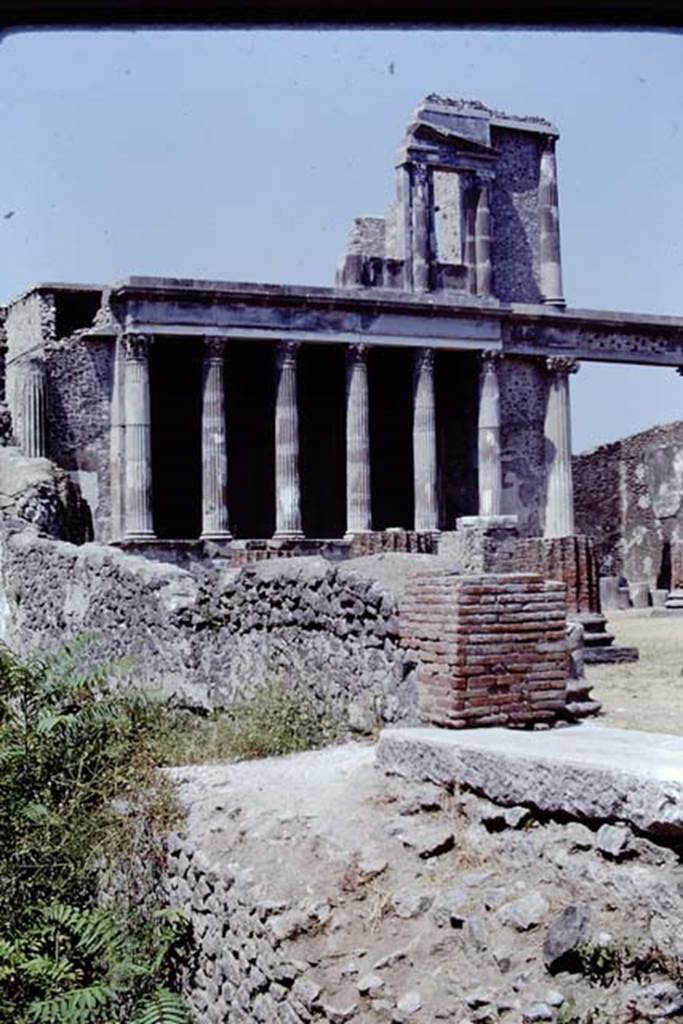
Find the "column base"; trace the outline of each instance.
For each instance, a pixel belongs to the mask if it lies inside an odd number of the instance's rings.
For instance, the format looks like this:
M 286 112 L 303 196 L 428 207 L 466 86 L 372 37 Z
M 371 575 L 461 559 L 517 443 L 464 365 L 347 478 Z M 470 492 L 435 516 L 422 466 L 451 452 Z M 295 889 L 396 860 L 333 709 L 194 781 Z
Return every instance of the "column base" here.
M 553 306 L 559 308 L 566 308 L 566 300 L 562 297 L 541 297 L 541 304 L 546 305 Z
M 276 531 L 271 538 L 271 542 L 275 542 L 277 543 L 281 542 L 300 541 L 305 539 L 303 531 Z
M 134 532 L 126 532 L 120 540 L 124 542 L 134 542 L 155 540 L 157 539 L 156 534 L 152 531 L 136 531 Z
M 227 543 L 231 542 L 233 538 L 231 533 L 228 531 L 209 531 L 205 532 L 202 532 L 199 539 L 206 542 L 212 542 Z

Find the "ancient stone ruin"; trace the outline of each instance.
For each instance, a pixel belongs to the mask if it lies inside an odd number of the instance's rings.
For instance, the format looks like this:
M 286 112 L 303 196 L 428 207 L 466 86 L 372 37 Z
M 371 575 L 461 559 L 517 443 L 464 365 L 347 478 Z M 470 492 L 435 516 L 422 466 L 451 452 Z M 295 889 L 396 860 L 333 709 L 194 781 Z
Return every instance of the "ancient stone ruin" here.
M 333 288 L 135 277 L 105 287 L 46 283 L 32 287 L 2 310 L 7 411 L 1 421 L 3 491 L 3 579 L 0 636 L 20 644 L 57 641 L 95 622 L 104 654 L 137 653 L 147 675 L 193 691 L 197 701 L 229 699 L 240 670 L 267 656 L 266 636 L 292 637 L 318 687 L 330 666 L 341 698 L 362 692 L 386 720 L 410 720 L 416 706 L 415 685 L 428 672 L 417 645 L 405 647 L 400 598 L 419 593 L 419 574 L 431 569 L 459 575 L 452 601 L 469 601 L 465 577 L 481 581 L 480 597 L 506 592 L 500 574 L 521 573 L 530 592 L 520 607 L 524 616 L 542 592 L 555 602 L 564 599 L 548 579 L 563 583 L 568 615 L 584 628 L 589 655 L 600 658 L 611 642 L 600 607 L 597 561 L 587 522 L 578 533 L 574 518 L 569 387 L 581 361 L 613 361 L 676 367 L 683 365 L 683 320 L 566 308 L 562 286 L 556 156 L 557 130 L 544 119 L 510 116 L 475 103 L 430 96 L 415 110 L 396 157 L 396 198 L 385 217 L 357 218 Z M 534 722 L 568 699 L 559 678 L 570 669 L 553 613 L 534 635 L 540 675 L 552 681 L 547 702 L 522 685 L 519 721 Z M 493 722 L 504 720 L 516 683 L 496 677 L 471 697 Z

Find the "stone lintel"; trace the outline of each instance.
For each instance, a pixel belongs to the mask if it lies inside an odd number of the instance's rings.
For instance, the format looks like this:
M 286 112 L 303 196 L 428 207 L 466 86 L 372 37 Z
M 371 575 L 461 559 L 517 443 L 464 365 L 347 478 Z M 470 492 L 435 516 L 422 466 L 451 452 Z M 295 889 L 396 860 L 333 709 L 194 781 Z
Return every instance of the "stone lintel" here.
M 535 733 L 498 728 L 453 731 L 434 728 L 386 729 L 381 734 L 376 754 L 379 767 L 414 780 L 429 780 L 442 785 L 459 784 L 475 790 L 495 802 L 508 806 L 522 804 L 544 812 L 590 821 L 622 821 L 650 834 L 683 836 L 683 742 L 679 736 L 583 725 Z

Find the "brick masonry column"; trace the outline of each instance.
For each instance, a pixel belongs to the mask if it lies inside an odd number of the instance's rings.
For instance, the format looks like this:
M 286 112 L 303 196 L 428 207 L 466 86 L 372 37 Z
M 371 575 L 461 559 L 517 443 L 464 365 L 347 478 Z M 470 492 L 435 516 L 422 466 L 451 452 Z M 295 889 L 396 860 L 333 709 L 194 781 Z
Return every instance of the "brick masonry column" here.
M 279 342 L 276 355 L 277 375 L 275 417 L 276 525 L 274 539 L 302 539 L 299 465 L 299 447 L 297 385 L 297 360 L 298 344 L 290 342 Z
M 225 342 L 221 337 L 209 336 L 204 338 L 202 380 L 202 540 L 230 541 L 228 502 L 228 477 L 224 377 Z
M 154 537 L 152 507 L 151 419 L 150 412 L 149 356 L 150 337 L 142 334 L 125 334 L 124 339 L 125 365 L 124 405 L 125 419 L 125 533 L 126 539 L 145 539 Z
M 479 516 L 498 516 L 502 514 L 502 472 L 500 430 L 500 401 L 499 370 L 502 354 L 497 351 L 486 350 L 482 353 L 481 362 L 478 424 L 479 500 Z
M 39 359 L 30 359 L 27 364 L 23 390 L 23 405 L 22 448 L 25 455 L 31 457 L 46 457 L 46 397 L 44 363 Z
M 564 307 L 561 264 L 556 156 L 555 151 L 555 137 L 547 136 L 544 141 L 540 162 L 538 198 L 540 222 L 540 272 L 542 301 L 547 304 Z
M 434 532 L 438 531 L 436 433 L 434 383 L 434 351 L 428 347 L 416 350 L 414 378 L 413 437 L 414 469 L 414 530 L 419 531 L 429 531 Z
M 574 359 L 553 356 L 546 360 L 549 377 L 549 385 L 545 419 L 546 487 L 544 530 L 544 537 L 564 537 L 573 535 L 575 531 L 571 453 L 571 432 L 569 375 L 578 371 L 578 363 Z
M 487 574 L 464 576 L 443 567 L 422 569 L 411 577 L 400 603 L 399 616 L 401 641 L 417 664 L 418 700 L 420 718 L 430 724 L 449 727 L 519 725 L 552 720 L 562 714 L 566 705 L 569 670 L 564 584 L 545 580 L 537 574 Z
M 490 296 L 492 291 L 491 236 L 491 222 L 489 200 L 489 182 L 485 179 L 480 179 L 480 186 L 477 199 L 475 225 L 476 286 L 476 293 L 481 296 Z
M 369 424 L 369 399 L 367 369 L 367 345 L 350 345 L 347 350 L 346 429 L 346 531 L 349 535 L 372 531 Z

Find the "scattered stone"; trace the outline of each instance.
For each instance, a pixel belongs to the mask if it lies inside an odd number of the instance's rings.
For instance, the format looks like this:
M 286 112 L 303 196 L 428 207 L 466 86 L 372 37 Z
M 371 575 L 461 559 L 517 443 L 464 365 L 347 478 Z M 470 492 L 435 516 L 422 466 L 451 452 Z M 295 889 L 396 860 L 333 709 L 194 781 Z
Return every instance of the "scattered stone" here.
M 366 857 L 358 862 L 358 872 L 361 877 L 362 881 L 367 881 L 383 873 L 387 867 L 387 862 L 385 858 L 379 857 Z
M 425 890 L 405 888 L 393 894 L 392 900 L 392 904 L 395 914 L 402 918 L 413 918 L 428 910 L 432 903 L 434 898 L 433 893 Z
M 508 827 L 516 830 L 524 827 L 532 818 L 531 812 L 528 807 L 516 806 L 505 810 L 503 816 Z
M 465 995 L 465 1000 L 467 1004 L 471 1009 L 475 1009 L 492 1004 L 495 1000 L 495 993 L 491 990 L 483 988 L 478 988 Z
M 601 826 L 597 833 L 596 842 L 597 847 L 601 853 L 610 858 L 617 860 L 621 858 L 627 851 L 631 835 L 630 830 L 625 826 L 615 826 L 606 824 Z
M 578 946 L 587 939 L 591 914 L 588 905 L 578 904 L 569 906 L 551 922 L 547 930 L 543 946 L 543 957 L 546 968 L 553 974 L 561 970 L 575 970 L 579 967 L 576 951 Z
M 555 1015 L 553 1010 L 547 1003 L 539 1002 L 529 1007 L 523 1011 L 523 1021 L 526 1022 L 552 1021 Z
M 562 993 L 557 990 L 550 989 L 545 992 L 543 1001 L 553 1007 L 561 1007 L 565 1001 L 565 998 Z
M 307 930 L 308 924 L 308 916 L 300 911 L 294 910 L 270 917 L 268 921 L 268 929 L 274 941 L 279 942 L 290 939 Z
M 356 1016 L 358 1009 L 358 1003 L 350 1003 L 346 1006 L 341 1006 L 337 1004 L 327 1003 L 322 1003 L 321 1008 L 326 1019 L 336 1024 L 344 1024 L 344 1022 L 352 1020 Z
M 502 923 L 513 927 L 519 931 L 526 931 L 536 926 L 543 920 L 549 909 L 548 902 L 538 893 L 532 892 L 504 905 L 498 911 L 498 916 Z
M 404 948 L 395 950 L 378 959 L 373 965 L 373 970 L 378 970 L 393 966 L 407 957 L 409 950 Z
M 648 985 L 640 988 L 635 1000 L 638 1011 L 650 1018 L 658 1019 L 676 1016 L 683 1012 L 683 990 L 673 981 L 667 980 Z
M 477 915 L 469 915 L 464 922 L 463 934 L 466 941 L 479 950 L 486 950 L 488 943 L 488 928 L 483 918 Z
M 321 986 L 311 978 L 298 977 L 294 983 L 292 990 L 293 995 L 309 1010 L 317 1001 L 322 990 Z
M 595 838 L 593 832 L 587 827 L 579 822 L 570 822 L 564 827 L 562 840 L 569 852 L 573 852 L 591 849 L 593 847 Z
M 415 1013 L 422 1007 L 422 1000 L 419 991 L 415 990 L 410 990 L 401 997 L 397 1003 L 397 1008 L 400 1013 L 408 1015 Z
M 432 904 L 431 916 L 439 927 L 449 925 L 455 928 L 461 928 L 464 921 L 464 907 L 469 896 L 460 889 L 451 889 L 440 893 L 436 896 Z
M 426 859 L 443 854 L 453 849 L 455 840 L 452 828 L 447 825 L 434 823 L 416 826 L 401 831 L 400 838 L 404 845 L 414 849 L 421 859 Z
M 358 979 L 356 986 L 360 994 L 373 996 L 379 993 L 384 986 L 384 981 L 379 975 L 370 973 L 365 975 Z

